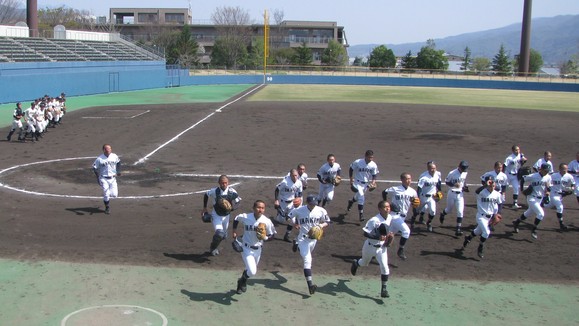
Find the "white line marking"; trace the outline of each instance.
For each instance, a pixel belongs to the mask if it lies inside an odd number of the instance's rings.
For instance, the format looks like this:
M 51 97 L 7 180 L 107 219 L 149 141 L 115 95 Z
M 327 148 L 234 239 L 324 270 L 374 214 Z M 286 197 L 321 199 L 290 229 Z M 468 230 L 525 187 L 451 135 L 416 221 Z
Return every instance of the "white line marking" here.
M 102 199 L 102 196 L 93 196 L 71 195 L 66 195 L 46 193 L 28 190 L 23 189 L 11 186 L 0 182 L 0 187 L 19 192 L 31 195 L 53 197 L 64 198 L 87 199 Z M 132 196 L 120 196 L 115 199 L 143 199 L 160 198 L 182 196 L 205 193 L 208 189 L 195 191 L 169 194 Z M 94 157 L 78 157 L 74 158 L 55 159 L 44 161 L 23 164 L 0 170 L 0 176 L 6 172 L 20 168 L 29 166 L 55 162 L 77 160 L 90 159 L 94 159 Z M 230 186 L 235 186 L 242 183 L 235 183 Z
M 228 106 L 238 101 L 257 90 L 263 87 L 265 85 L 262 84 L 256 87 L 245 93 L 236 99 L 232 101 L 227 103 L 205 117 L 186 129 L 175 136 L 145 156 L 134 163 L 133 165 L 143 164 L 148 158 L 169 144 L 176 140 L 182 135 L 208 119 L 216 113 L 219 113 Z
M 139 306 L 131 305 L 101 305 L 99 306 L 94 306 L 81 309 L 78 310 L 71 313 L 64 317 L 64 318 L 61 322 L 60 326 L 66 326 L 66 324 L 69 318 L 76 314 L 89 310 L 97 309 L 102 308 L 133 308 L 145 310 L 153 313 L 159 316 L 162 320 L 162 326 L 164 326 L 168 325 L 168 321 L 167 317 L 163 314 L 155 310 L 148 308 Z
M 148 113 L 150 112 L 150 110 L 146 110 L 146 111 L 140 113 L 132 116 L 124 117 L 101 116 L 87 116 L 81 118 L 85 119 L 132 119 Z M 133 111 L 135 110 L 109 110 L 107 111 L 124 112 Z

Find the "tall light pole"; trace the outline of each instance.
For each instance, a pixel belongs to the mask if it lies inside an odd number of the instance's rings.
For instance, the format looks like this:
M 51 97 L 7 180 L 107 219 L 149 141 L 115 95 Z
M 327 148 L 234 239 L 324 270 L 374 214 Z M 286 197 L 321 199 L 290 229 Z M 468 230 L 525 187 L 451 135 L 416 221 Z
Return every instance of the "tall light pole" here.
M 530 52 L 531 23 L 532 0 L 524 0 L 523 19 L 522 23 L 521 42 L 519 58 L 519 67 L 518 67 L 520 75 L 525 75 L 529 72 Z
M 29 36 L 32 37 L 38 37 L 39 32 L 38 31 L 38 17 L 37 4 L 37 0 L 27 0 L 27 24 L 30 32 Z

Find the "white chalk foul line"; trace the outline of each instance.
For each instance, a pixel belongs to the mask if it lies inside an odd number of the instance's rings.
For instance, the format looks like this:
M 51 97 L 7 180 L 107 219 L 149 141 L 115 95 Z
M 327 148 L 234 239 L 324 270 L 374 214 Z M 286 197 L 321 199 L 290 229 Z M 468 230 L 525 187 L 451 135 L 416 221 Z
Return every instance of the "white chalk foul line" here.
M 169 140 L 161 145 L 151 152 L 140 159 L 133 164 L 135 165 L 142 164 L 151 156 L 169 144 L 176 140 L 181 136 L 190 130 L 194 128 L 211 117 L 216 113 L 221 113 L 223 109 L 232 104 L 238 101 L 264 86 L 264 84 L 262 84 L 241 95 L 241 96 L 232 101 L 231 101 L 220 107 L 213 112 L 208 115 L 191 126 L 181 132 L 174 137 Z
M 0 181 L 0 187 L 1 187 L 18 192 L 30 195 L 64 198 L 87 199 L 102 199 L 102 196 L 65 195 L 41 192 L 23 189 L 5 184 Z M 195 191 L 168 194 L 150 195 L 128 196 L 120 196 L 116 199 L 143 199 L 160 198 L 182 196 L 205 193 L 208 189 Z M 6 172 L 29 166 L 58 162 L 76 160 L 94 159 L 94 157 L 78 157 L 74 158 L 69 158 L 57 159 L 35 162 L 17 165 L 6 169 L 0 170 L 0 177 Z M 231 186 L 236 186 L 242 183 L 235 183 Z

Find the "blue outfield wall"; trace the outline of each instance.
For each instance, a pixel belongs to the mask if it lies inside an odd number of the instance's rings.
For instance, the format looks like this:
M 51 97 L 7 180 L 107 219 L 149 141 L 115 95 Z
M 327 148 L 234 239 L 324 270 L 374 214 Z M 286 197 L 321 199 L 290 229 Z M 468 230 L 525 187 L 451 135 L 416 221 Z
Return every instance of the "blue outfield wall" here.
M 63 92 L 70 96 L 74 96 L 157 88 L 162 88 L 166 86 L 167 69 L 164 61 L 105 61 L 103 62 L 41 62 L 19 63 L 0 63 L 0 103 L 7 103 L 21 101 L 29 101 L 47 94 L 51 96 L 56 96 Z
M 212 75 L 198 75 L 190 76 L 188 70 L 167 70 L 164 61 L 106 61 L 104 62 L 42 62 L 20 63 L 0 63 L 0 104 L 32 100 L 46 94 L 54 96 L 64 92 L 69 96 L 75 96 L 178 86 L 232 84 L 260 84 L 264 82 L 264 76 L 260 74 Z M 267 75 L 267 84 L 313 84 L 348 85 L 405 86 L 498 89 L 579 92 L 579 83 L 528 82 L 491 80 L 476 80 L 429 78 L 387 77 L 339 76 L 282 75 Z

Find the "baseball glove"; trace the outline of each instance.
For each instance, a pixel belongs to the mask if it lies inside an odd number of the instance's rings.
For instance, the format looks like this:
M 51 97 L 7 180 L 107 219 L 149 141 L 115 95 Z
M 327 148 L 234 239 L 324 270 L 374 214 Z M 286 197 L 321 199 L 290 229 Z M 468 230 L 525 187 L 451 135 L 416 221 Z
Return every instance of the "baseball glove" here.
M 266 224 L 264 223 L 259 223 L 257 227 L 255 229 L 256 235 L 259 241 L 260 240 L 266 240 L 267 238 Z
M 238 239 L 237 238 L 232 241 L 232 247 L 234 251 L 239 252 L 239 253 L 243 251 L 243 248 L 240 242 L 236 240 Z
M 320 226 L 318 225 L 311 227 L 308 233 L 308 237 L 311 239 L 319 240 L 322 238 L 323 234 L 323 228 Z
M 16 120 L 21 120 L 22 116 L 23 115 L 16 115 L 15 119 L 16 117 Z
M 375 183 L 369 183 L 368 186 L 368 191 L 370 191 L 370 192 L 375 190 L 377 187 Z
M 208 223 L 212 222 L 212 217 L 211 213 L 207 212 L 206 212 L 202 214 L 202 220 L 204 223 Z
M 421 203 L 419 198 L 418 197 L 414 197 L 411 199 L 411 203 L 412 207 L 417 208 L 419 207 Z
M 342 179 L 341 176 L 337 176 L 331 180 L 331 184 L 333 184 L 335 186 L 339 186 L 341 182 Z
M 561 196 L 564 197 L 568 196 L 574 193 L 573 192 L 572 190 L 564 190 L 563 192 L 562 190 Z
M 394 233 L 392 232 L 388 232 L 385 237 L 383 246 L 386 247 L 390 247 L 394 239 Z
M 501 214 L 498 213 L 494 215 L 493 216 L 490 220 L 489 223 L 490 226 L 494 226 L 500 223 L 502 219 L 502 218 Z
M 226 199 L 221 197 L 222 198 L 217 199 L 216 203 L 214 207 L 217 214 L 221 216 L 225 216 L 229 214 L 232 210 L 232 206 L 230 202 Z
M 297 197 L 293 199 L 293 207 L 296 208 L 300 207 L 302 204 L 302 199 L 299 197 Z
M 437 192 L 437 193 L 433 195 L 433 199 L 438 202 L 439 201 L 444 197 L 443 193 L 440 191 Z

